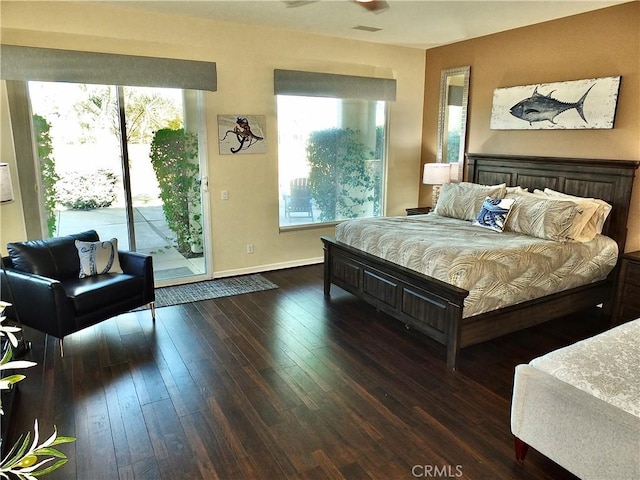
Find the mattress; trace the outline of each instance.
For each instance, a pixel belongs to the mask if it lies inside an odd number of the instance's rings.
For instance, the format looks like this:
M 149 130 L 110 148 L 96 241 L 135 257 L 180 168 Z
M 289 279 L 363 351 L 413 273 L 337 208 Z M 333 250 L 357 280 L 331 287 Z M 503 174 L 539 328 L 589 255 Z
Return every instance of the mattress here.
M 336 240 L 376 256 L 469 291 L 464 305 L 463 316 L 468 317 L 605 279 L 617 263 L 618 249 L 616 242 L 606 236 L 598 235 L 592 241 L 583 243 L 546 240 L 512 232 L 497 232 L 474 225 L 467 221 L 431 214 L 424 215 L 355 219 L 336 225 Z

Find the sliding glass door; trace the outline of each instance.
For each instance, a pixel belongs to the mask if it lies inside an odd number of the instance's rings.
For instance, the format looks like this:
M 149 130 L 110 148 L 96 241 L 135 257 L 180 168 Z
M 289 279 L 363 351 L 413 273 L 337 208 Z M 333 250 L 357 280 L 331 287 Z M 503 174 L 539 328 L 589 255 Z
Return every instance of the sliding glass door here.
M 197 92 L 173 88 L 126 87 L 106 85 L 48 82 L 27 82 L 41 175 L 42 210 L 50 237 L 94 228 L 103 239 L 117 238 L 121 249 L 137 251 L 153 255 L 156 284 L 180 283 L 208 278 L 204 232 L 208 231 L 205 223 L 208 216 L 205 211 L 206 177 L 201 168 L 200 127 Z

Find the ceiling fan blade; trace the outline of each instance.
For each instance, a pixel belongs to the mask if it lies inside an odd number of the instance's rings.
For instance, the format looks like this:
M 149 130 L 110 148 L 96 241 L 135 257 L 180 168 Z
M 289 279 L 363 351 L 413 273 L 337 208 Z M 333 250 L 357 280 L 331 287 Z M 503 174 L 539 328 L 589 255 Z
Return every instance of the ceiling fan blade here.
M 305 6 L 314 3 L 316 3 L 318 0 L 283 0 L 283 4 L 284 2 L 288 8 L 295 8 Z
M 380 13 L 385 10 L 389 8 L 388 2 L 384 0 L 353 0 L 357 3 L 364 8 L 374 13 Z

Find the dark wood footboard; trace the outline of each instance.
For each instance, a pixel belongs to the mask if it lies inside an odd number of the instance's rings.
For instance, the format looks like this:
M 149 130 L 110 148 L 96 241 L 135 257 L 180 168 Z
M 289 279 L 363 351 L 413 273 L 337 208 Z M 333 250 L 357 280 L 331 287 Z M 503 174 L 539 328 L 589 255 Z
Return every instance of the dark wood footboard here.
M 463 303 L 469 292 L 441 281 L 371 255 L 344 244 L 340 243 L 329 237 L 321 237 L 324 244 L 324 293 L 329 296 L 332 283 L 353 294 L 382 311 L 442 344 L 447 347 L 447 364 L 451 369 L 455 367 L 460 344 Z

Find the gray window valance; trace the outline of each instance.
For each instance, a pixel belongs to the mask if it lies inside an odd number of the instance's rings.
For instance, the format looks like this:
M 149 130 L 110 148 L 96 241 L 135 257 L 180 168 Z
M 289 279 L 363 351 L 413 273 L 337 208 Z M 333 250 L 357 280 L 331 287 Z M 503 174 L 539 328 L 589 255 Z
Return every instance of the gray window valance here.
M 217 81 L 216 62 L 211 62 L 102 53 L 76 51 L 1 44 L 0 49 L 0 77 L 5 80 L 66 82 L 130 86 L 163 87 L 213 91 L 217 91 Z
M 279 95 L 291 95 L 342 98 L 356 98 L 370 100 L 395 101 L 396 97 L 396 79 L 389 79 L 333 74 L 275 69 L 274 74 L 274 94 Z

